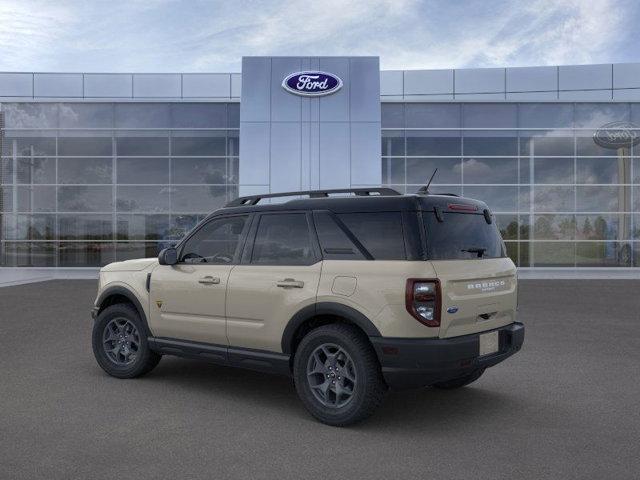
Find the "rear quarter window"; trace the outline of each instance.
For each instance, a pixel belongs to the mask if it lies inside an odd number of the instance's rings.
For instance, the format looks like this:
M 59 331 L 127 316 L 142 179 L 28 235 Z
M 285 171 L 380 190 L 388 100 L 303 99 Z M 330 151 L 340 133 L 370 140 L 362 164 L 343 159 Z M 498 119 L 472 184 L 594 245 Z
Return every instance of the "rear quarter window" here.
M 400 212 L 374 212 L 372 213 L 353 213 L 337 214 L 338 217 L 373 257 L 376 260 L 406 260 L 406 255 L 402 221 L 402 217 Z

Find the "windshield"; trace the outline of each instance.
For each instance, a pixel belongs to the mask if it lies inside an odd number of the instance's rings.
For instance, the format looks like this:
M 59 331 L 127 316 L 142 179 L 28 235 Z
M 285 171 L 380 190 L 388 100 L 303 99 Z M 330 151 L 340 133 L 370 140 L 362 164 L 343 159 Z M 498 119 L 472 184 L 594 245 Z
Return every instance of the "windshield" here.
M 439 222 L 433 212 L 425 212 L 423 215 L 426 232 L 428 259 L 433 260 L 482 259 L 506 257 L 506 253 L 503 242 L 494 220 L 491 224 L 487 223 L 483 214 L 450 212 L 442 213 L 442 222 Z

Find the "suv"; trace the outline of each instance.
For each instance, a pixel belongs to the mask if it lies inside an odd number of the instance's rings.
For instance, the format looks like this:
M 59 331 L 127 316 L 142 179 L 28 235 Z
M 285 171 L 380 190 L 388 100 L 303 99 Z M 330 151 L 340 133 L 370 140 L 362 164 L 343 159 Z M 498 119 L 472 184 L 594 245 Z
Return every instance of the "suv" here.
M 521 349 L 525 327 L 516 321 L 517 283 L 515 266 L 505 253 L 505 247 L 488 207 L 482 202 L 450 195 L 402 195 L 388 188 L 297 192 L 240 197 L 208 216 L 175 247 L 162 250 L 158 259 L 141 259 L 112 263 L 101 269 L 98 292 L 93 309 L 93 350 L 98 363 L 108 374 L 122 379 L 140 376 L 155 368 L 164 353 L 292 376 L 299 396 L 310 413 L 325 424 L 344 426 L 368 417 L 381 402 L 386 390 L 431 386 L 448 390 L 476 381 L 486 370 Z M 289 196 L 299 197 L 279 204 L 260 200 Z

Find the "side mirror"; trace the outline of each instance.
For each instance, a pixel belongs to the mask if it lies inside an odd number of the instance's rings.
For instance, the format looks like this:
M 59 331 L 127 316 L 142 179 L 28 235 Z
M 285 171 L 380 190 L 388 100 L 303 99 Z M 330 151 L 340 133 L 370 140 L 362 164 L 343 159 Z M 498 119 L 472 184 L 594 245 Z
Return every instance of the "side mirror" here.
M 158 258 L 160 265 L 174 265 L 178 263 L 177 252 L 175 248 L 170 247 L 164 249 L 160 251 Z

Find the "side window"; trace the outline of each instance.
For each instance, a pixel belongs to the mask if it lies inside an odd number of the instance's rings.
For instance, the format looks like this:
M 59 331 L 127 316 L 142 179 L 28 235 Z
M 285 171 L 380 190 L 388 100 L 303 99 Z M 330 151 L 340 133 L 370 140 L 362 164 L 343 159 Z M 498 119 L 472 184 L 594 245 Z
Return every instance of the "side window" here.
M 406 260 L 406 256 L 401 213 L 399 212 L 378 212 L 374 213 L 350 213 L 337 215 L 340 219 L 371 254 L 375 260 Z
M 252 264 L 275 265 L 311 265 L 314 260 L 314 253 L 306 213 L 296 213 L 294 214 L 267 214 L 261 216 L 256 234 L 251 261 Z
M 323 258 L 330 260 L 361 260 L 365 258 L 357 247 L 349 238 L 345 232 L 340 228 L 331 215 L 325 212 L 314 212 L 314 218 L 315 224 L 322 251 Z
M 186 242 L 181 252 L 181 261 L 187 263 L 197 263 L 232 264 L 238 250 L 243 231 L 247 225 L 248 216 L 234 216 L 210 221 L 203 226 L 191 237 Z

